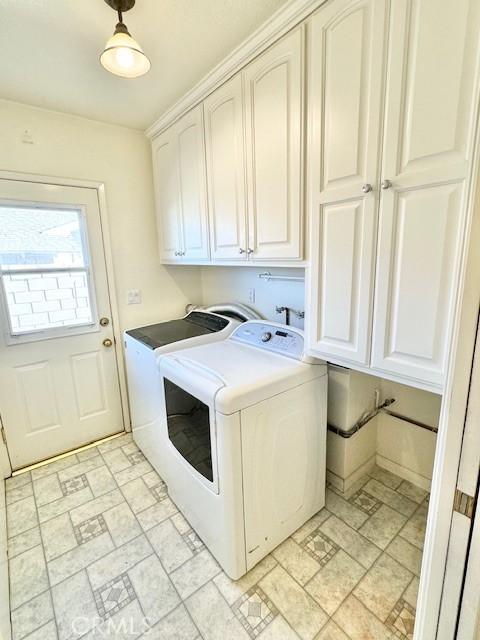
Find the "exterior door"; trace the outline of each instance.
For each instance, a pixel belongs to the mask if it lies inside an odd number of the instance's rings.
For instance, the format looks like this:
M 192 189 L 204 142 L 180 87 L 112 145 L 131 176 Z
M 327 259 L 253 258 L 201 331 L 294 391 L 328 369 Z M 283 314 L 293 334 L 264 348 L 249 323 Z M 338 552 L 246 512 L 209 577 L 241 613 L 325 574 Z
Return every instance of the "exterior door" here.
M 97 191 L 93 189 L 5 180 L 0 180 L 0 324 L 0 412 L 13 469 L 17 469 L 123 430 L 124 426 L 115 351 Z
M 307 322 L 308 344 L 313 351 L 334 361 L 335 357 L 367 365 L 370 359 L 370 338 L 373 293 L 378 195 L 377 185 L 382 95 L 382 65 L 384 57 L 385 25 L 385 0 L 340 0 L 321 9 L 311 20 L 310 70 L 308 119 L 310 132 L 308 155 L 309 178 L 310 250 L 311 266 L 307 288 L 312 298 Z
M 304 65 L 304 34 L 302 26 L 289 34 L 249 65 L 244 70 L 246 124 L 249 225 L 249 248 L 253 261 L 301 259 L 303 251 L 302 160 L 303 83 Z
M 185 261 L 191 260 L 196 261 L 209 260 L 208 220 L 207 213 L 205 153 L 202 106 L 201 105 L 188 112 L 175 126 L 176 131 L 180 205 L 182 216 L 182 256 Z
M 479 3 L 475 0 L 411 0 L 391 3 L 390 45 L 388 59 L 381 197 L 372 365 L 377 370 L 398 374 L 438 391 L 443 388 L 450 339 L 466 215 L 466 203 L 473 146 L 477 90 L 480 19 Z
M 207 169 L 209 200 L 211 250 L 212 260 L 235 260 L 244 261 L 247 257 L 247 246 L 246 229 L 247 223 L 245 177 L 244 123 L 243 113 L 242 78 L 240 73 L 218 89 L 204 101 Z

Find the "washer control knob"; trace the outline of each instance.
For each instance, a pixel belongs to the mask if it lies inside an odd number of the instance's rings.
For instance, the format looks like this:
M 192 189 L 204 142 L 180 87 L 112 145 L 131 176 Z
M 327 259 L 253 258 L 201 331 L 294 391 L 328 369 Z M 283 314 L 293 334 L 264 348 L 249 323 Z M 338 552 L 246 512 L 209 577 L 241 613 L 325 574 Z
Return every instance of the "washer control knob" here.
M 262 334 L 261 338 L 262 342 L 269 342 L 272 337 L 272 336 L 271 332 L 266 332 Z

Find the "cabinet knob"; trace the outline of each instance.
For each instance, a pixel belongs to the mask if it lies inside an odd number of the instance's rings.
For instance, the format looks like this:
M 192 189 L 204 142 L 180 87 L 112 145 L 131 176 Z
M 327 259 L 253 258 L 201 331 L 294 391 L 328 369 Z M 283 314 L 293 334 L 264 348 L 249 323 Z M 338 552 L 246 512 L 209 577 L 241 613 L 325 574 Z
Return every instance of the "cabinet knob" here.
M 367 183 L 362 186 L 362 192 L 364 193 L 368 193 L 372 191 L 373 189 L 372 185 L 369 183 Z
M 248 248 L 247 253 L 249 255 L 253 253 L 254 253 L 254 249 Z
M 180 256 L 180 252 L 179 251 L 175 251 L 174 254 L 176 256 Z
M 381 184 L 381 188 L 384 190 L 391 188 L 393 185 L 391 181 L 387 179 L 385 180 L 383 180 Z
M 242 248 L 239 248 L 239 254 L 243 254 L 246 253 L 246 250 Z

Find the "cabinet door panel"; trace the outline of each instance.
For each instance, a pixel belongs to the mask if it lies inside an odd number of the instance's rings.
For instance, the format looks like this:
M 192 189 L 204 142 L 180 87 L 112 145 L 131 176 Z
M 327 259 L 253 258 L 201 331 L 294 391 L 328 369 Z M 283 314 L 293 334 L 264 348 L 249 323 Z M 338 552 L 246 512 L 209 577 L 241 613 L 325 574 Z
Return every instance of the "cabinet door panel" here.
M 176 125 L 178 151 L 180 199 L 182 216 L 182 231 L 184 260 L 209 260 L 209 252 L 207 222 L 206 195 L 206 178 L 203 127 L 202 107 L 200 106 L 187 113 Z
M 380 228 L 372 360 L 373 368 L 402 375 L 416 382 L 441 390 L 444 380 L 461 257 L 462 242 L 467 220 L 466 201 L 471 164 L 476 104 L 476 63 L 479 49 L 480 11 L 476 0 L 446 0 L 440 3 L 430 0 L 412 0 L 392 4 L 382 177 L 391 181 L 393 187 L 383 192 L 380 205 Z
M 369 356 L 375 257 L 377 192 L 376 183 L 379 166 L 380 111 L 382 94 L 382 61 L 384 49 L 385 8 L 383 0 L 339 0 L 318 12 L 310 21 L 310 62 L 308 119 L 309 125 L 308 165 L 309 171 L 308 192 L 311 268 L 307 275 L 307 288 L 311 297 L 310 314 L 306 320 L 307 340 L 310 349 L 317 354 L 363 364 L 369 364 Z M 372 184 L 372 191 L 364 193 L 362 189 L 366 183 Z
M 462 189 L 460 184 L 449 184 L 422 189 L 408 190 L 391 194 L 391 206 L 382 211 L 381 230 L 379 238 L 379 262 L 382 268 L 378 272 L 377 284 L 378 290 L 376 312 L 384 321 L 376 336 L 373 351 L 373 365 L 392 372 L 414 377 L 418 368 L 417 378 L 441 385 L 448 342 L 447 337 L 451 322 L 451 307 L 454 290 L 455 276 L 456 248 L 459 243 L 460 221 L 458 213 Z
M 244 132 L 242 83 L 241 75 L 237 75 L 207 98 L 204 104 L 209 199 L 211 251 L 213 260 L 245 260 L 247 256 L 246 225 L 246 202 Z
M 178 170 L 176 158 L 176 144 L 174 128 L 171 128 L 158 137 L 154 139 L 152 144 L 154 177 L 156 201 L 156 212 L 160 259 L 167 261 L 179 261 L 182 259 L 177 255 L 181 247 L 180 229 L 181 217 L 178 194 Z
M 370 286 L 370 274 L 364 272 L 365 251 L 371 254 L 373 250 L 374 226 L 375 217 L 370 206 L 366 206 L 362 199 L 347 201 L 322 206 L 321 219 L 319 228 L 320 234 L 318 243 L 321 257 L 321 280 L 319 284 L 319 297 L 317 333 L 317 340 L 321 343 L 323 352 L 336 354 L 340 348 L 343 355 L 353 359 L 357 357 L 362 337 L 365 333 L 363 305 L 369 301 L 364 286 Z
M 249 212 L 249 247 L 255 250 L 251 258 L 261 260 L 298 259 L 302 257 L 302 135 L 303 73 L 303 29 L 299 28 L 286 37 L 247 67 L 244 73 L 245 85 L 247 154 Z
M 446 163 L 464 163 L 468 160 L 469 134 L 469 123 L 472 107 L 472 94 L 474 87 L 476 36 L 472 27 L 475 22 L 472 0 L 446 0 L 441 3 L 431 0 L 410 0 L 410 2 L 392 3 L 390 58 L 386 117 L 384 170 L 391 176 L 420 171 L 434 171 Z

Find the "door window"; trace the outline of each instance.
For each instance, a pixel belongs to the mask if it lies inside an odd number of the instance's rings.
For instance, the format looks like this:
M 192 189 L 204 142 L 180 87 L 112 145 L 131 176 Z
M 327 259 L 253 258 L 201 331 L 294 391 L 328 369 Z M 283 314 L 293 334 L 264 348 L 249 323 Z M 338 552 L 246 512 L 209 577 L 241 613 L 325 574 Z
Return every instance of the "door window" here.
M 79 209 L 40 206 L 10 205 L 0 204 L 0 271 L 4 303 L 11 337 L 19 339 L 30 334 L 41 333 L 51 335 L 61 335 L 74 328 L 92 326 L 95 320 L 89 256 L 84 213 Z

